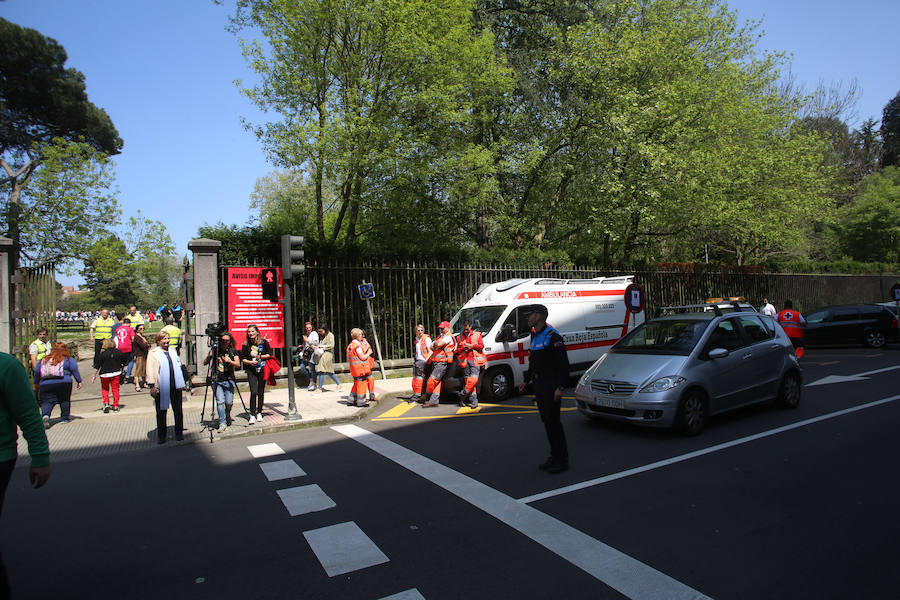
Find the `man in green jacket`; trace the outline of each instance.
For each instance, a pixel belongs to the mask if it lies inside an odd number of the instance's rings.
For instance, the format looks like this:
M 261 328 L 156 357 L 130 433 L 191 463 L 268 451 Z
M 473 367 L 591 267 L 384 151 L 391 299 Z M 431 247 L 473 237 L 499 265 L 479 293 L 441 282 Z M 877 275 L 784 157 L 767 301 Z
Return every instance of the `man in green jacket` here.
M 1 514 L 6 490 L 14 468 L 17 456 L 17 435 L 16 426 L 20 427 L 27 442 L 31 463 L 29 479 L 35 489 L 42 487 L 50 477 L 50 452 L 40 413 L 36 406 L 32 388 L 24 368 L 16 358 L 9 354 L 0 352 L 0 516 Z M 10 593 L 7 575 L 0 555 L 0 598 L 8 598 Z

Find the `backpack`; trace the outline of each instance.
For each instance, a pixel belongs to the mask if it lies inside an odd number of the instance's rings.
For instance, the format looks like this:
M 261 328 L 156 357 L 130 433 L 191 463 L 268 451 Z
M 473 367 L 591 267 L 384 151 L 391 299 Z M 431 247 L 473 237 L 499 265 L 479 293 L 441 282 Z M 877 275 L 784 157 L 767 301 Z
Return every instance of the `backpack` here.
M 63 378 L 64 376 L 65 359 L 57 364 L 51 364 L 49 360 L 42 360 L 41 363 L 40 373 L 41 379 L 56 378 Z

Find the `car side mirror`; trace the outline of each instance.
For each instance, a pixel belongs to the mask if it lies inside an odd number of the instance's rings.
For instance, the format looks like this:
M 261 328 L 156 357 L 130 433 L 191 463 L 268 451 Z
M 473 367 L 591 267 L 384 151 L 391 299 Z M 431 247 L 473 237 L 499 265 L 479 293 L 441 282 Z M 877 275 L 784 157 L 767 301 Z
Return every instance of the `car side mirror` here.
M 517 333 L 515 329 L 511 323 L 506 323 L 508 324 L 504 324 L 500 332 L 497 337 L 497 341 L 502 342 L 514 342 L 517 338 Z
M 709 358 L 714 360 L 726 357 L 729 355 L 729 351 L 724 348 L 713 348 L 708 354 Z

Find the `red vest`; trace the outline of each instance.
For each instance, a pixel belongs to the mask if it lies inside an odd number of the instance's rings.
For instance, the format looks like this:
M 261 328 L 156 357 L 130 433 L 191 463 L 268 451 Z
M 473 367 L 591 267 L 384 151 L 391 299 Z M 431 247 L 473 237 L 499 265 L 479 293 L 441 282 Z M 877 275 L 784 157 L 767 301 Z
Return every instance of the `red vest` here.
M 778 321 L 782 326 L 787 334 L 791 338 L 804 338 L 804 332 L 803 325 L 800 321 L 800 313 L 791 309 L 785 309 L 778 313 L 777 318 Z

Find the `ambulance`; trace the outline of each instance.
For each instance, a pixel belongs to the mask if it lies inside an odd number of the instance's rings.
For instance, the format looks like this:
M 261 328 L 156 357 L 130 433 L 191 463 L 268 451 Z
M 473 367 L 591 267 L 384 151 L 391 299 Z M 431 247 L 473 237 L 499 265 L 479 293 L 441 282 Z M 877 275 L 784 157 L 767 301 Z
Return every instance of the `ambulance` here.
M 626 288 L 634 282 L 634 275 L 588 279 L 513 279 L 491 284 L 482 284 L 474 295 L 450 321 L 453 333 L 459 333 L 466 321 L 483 334 L 487 364 L 481 376 L 479 396 L 484 399 L 503 400 L 511 396 L 514 390 L 523 380 L 528 364 L 531 331 L 520 308 L 541 303 L 548 309 L 547 323 L 553 326 L 564 338 L 567 349 L 571 375 L 581 373 L 594 363 L 611 346 L 634 328 L 644 322 L 644 312 L 633 313 L 627 307 L 625 301 Z M 449 392 L 456 387 L 445 378 Z

